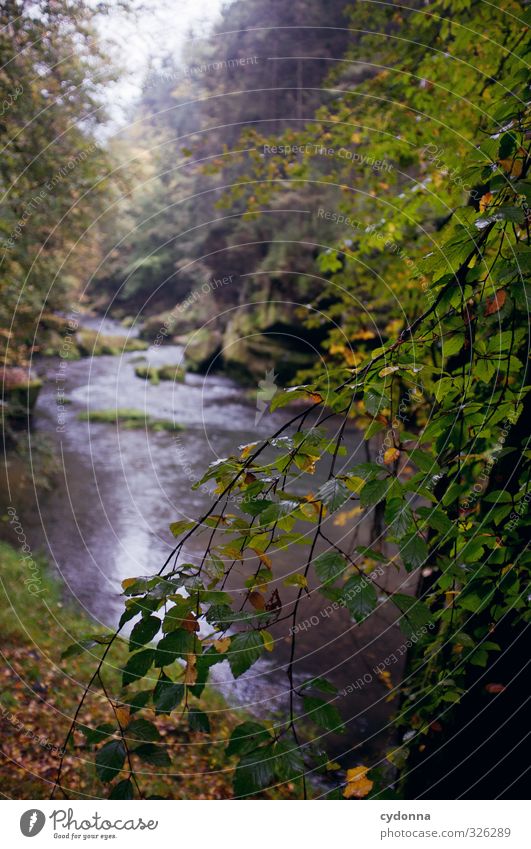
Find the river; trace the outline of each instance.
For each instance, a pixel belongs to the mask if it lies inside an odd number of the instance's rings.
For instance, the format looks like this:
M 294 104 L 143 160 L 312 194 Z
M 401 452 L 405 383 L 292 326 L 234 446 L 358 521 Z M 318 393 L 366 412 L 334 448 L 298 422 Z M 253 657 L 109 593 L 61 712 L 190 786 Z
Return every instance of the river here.
M 21 483 L 19 461 L 13 456 L 8 457 L 9 500 L 17 511 L 33 552 L 42 551 L 61 579 L 68 594 L 96 621 L 106 626 L 114 626 L 122 609 L 121 580 L 158 571 L 174 543 L 168 524 L 186 517 L 198 517 L 212 500 L 208 493 L 190 488 L 213 460 L 229 455 L 238 445 L 267 436 L 293 414 L 284 410 L 266 414 L 256 423 L 256 398 L 223 375 L 187 375 L 184 383 L 162 381 L 156 386 L 135 376 L 135 366 L 141 362 L 156 366 L 181 363 L 182 347 L 168 344 L 145 351 L 75 360 L 41 359 L 38 370 L 47 378 L 38 400 L 29 437 L 30 463 L 34 446 L 45 437 L 54 447 L 59 467 L 48 490 L 36 485 L 31 476 Z M 296 682 L 322 674 L 350 692 L 336 701 L 350 729 L 346 737 L 332 741 L 336 757 L 356 749 L 360 756 L 377 762 L 390 738 L 388 722 L 393 705 L 386 682 L 372 672 L 375 665 L 384 661 L 403 642 L 392 606 L 383 602 L 367 622 L 356 626 L 342 609 L 326 612 L 327 602 L 314 593 L 302 602 L 299 620 L 311 623 L 297 635 Z M 235 683 L 226 662 L 216 667 L 216 685 L 230 702 L 263 716 L 284 708 L 287 695 L 286 665 L 289 658 L 288 621 L 272 629 L 277 647 L 271 659 L 261 661 Z M 117 427 L 116 423 L 89 423 L 78 418 L 85 411 L 131 408 L 147 412 L 152 418 L 171 419 L 184 427 L 176 433 Z M 274 555 L 274 572 L 283 604 L 291 605 L 295 591 L 281 583 L 287 574 L 300 570 L 307 549 L 299 545 Z M 340 459 L 345 469 L 366 459 L 363 439 L 353 428 L 345 432 L 349 455 Z M 130 334 L 114 321 L 94 319 L 86 323 L 108 334 Z M 342 544 L 352 532 L 352 525 L 342 528 L 330 522 L 328 532 Z M 244 575 L 236 572 L 230 589 L 237 592 L 242 588 Z M 401 662 L 389 667 L 393 683 L 400 681 Z M 199 557 L 199 548 L 187 550 L 187 561 Z M 385 577 L 388 587 L 397 585 L 401 577 Z M 325 469 L 312 482 L 314 492 L 322 480 Z M 362 524 L 358 542 L 367 542 Z M 364 686 L 348 687 L 365 676 Z

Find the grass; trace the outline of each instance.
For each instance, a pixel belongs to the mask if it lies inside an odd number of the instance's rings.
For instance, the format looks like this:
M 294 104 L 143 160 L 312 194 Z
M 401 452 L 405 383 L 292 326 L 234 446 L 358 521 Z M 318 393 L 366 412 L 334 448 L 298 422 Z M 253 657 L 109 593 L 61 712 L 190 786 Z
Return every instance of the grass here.
M 61 654 L 68 646 L 94 632 L 101 633 L 104 629 L 88 618 L 79 607 L 62 599 L 61 586 L 50 573 L 44 561 L 21 553 L 0 541 L 0 636 L 4 665 L 0 702 L 1 753 L 0 793 L 4 798 L 41 799 L 49 796 L 55 778 L 61 746 L 80 697 L 97 664 L 98 650 L 83 651 L 79 656 L 61 660 Z M 226 706 L 219 694 L 207 688 L 201 707 L 209 712 L 214 733 L 211 738 L 189 729 L 187 722 L 179 715 L 155 717 L 149 709 L 146 717 L 155 722 L 172 758 L 171 768 L 151 767 L 145 763 L 136 765 L 143 772 L 139 779 L 143 795 L 179 799 L 218 799 L 231 797 L 230 772 L 220 744 L 215 740 L 226 739 L 234 725 L 244 719 Z M 64 782 L 69 798 L 104 797 L 107 793 L 95 775 L 92 751 L 88 749 L 85 737 L 78 731 L 74 737 L 74 748 L 65 757 Z M 104 667 L 104 685 L 114 700 L 120 698 L 120 669 L 128 655 L 124 641 L 117 640 Z M 100 690 L 94 688 L 79 719 L 92 729 L 111 719 L 109 707 Z
M 130 429 L 146 429 L 154 431 L 171 431 L 169 432 L 184 430 L 183 426 L 166 419 L 154 419 L 147 415 L 142 411 L 125 408 L 117 408 L 119 409 L 89 411 L 80 413 L 77 417 L 81 420 L 95 423 L 120 424 L 123 428 Z

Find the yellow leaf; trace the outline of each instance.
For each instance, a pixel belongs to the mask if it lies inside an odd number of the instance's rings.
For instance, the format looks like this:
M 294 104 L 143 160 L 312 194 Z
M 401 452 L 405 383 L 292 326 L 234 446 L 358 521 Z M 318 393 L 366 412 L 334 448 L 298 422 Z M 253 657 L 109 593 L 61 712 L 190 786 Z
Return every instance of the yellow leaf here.
M 133 585 L 139 579 L 135 578 L 127 578 L 129 579 L 124 579 L 121 584 L 123 589 L 125 590 L 129 587 Z
M 340 527 L 344 527 L 350 519 L 351 519 L 363 512 L 362 508 L 357 506 L 349 510 L 340 512 L 336 517 L 333 522 L 334 525 Z
M 359 493 L 365 484 L 365 479 L 357 476 L 351 476 L 345 480 L 345 484 L 350 491 L 357 493 Z
M 215 640 L 213 644 L 215 649 L 219 653 L 225 653 L 230 646 L 231 642 L 231 637 L 226 637 L 218 640 Z
M 368 330 L 361 330 L 354 334 L 352 338 L 355 340 L 367 340 L 375 338 L 376 334 L 372 331 Z
M 298 573 L 294 573 L 285 578 L 283 582 L 284 586 L 296 586 L 304 588 L 308 586 L 307 578 L 302 574 Z
M 258 553 L 258 556 L 261 562 L 265 565 L 270 569 L 272 568 L 272 563 L 271 558 L 264 553 Z
M 128 724 L 130 716 L 130 709 L 129 705 L 115 705 L 115 714 L 119 724 L 124 729 Z
M 191 654 L 187 655 L 187 660 L 184 675 L 184 683 L 187 685 L 195 685 L 197 677 L 196 660 L 196 656 Z
M 260 633 L 262 637 L 265 649 L 270 652 L 272 652 L 274 648 L 274 639 L 270 632 L 261 629 Z
M 384 453 L 383 460 L 385 464 L 389 465 L 396 461 L 400 456 L 400 451 L 395 448 L 388 448 Z
M 389 366 L 382 369 L 379 373 L 379 377 L 384 377 L 395 372 L 399 370 L 399 366 L 393 365 L 395 366 Z
M 347 783 L 343 791 L 344 798 L 363 798 L 368 795 L 374 784 L 375 783 L 366 777 L 369 768 L 362 766 L 358 766 L 354 768 L 347 770 Z
M 389 690 L 393 689 L 392 679 L 391 678 L 391 674 L 387 669 L 378 673 L 378 678 Z
M 488 207 L 491 202 L 493 198 L 493 194 L 491 192 L 487 192 L 481 197 L 479 207 L 479 209 L 482 213 Z
M 253 442 L 240 447 L 241 453 L 240 457 L 242 458 L 240 459 L 245 459 L 251 452 L 251 450 L 257 446 L 259 442 Z
M 523 160 L 519 159 L 513 160 L 512 158 L 508 158 L 503 160 L 499 160 L 500 164 L 506 172 L 508 172 L 510 176 L 520 177 L 523 170 Z

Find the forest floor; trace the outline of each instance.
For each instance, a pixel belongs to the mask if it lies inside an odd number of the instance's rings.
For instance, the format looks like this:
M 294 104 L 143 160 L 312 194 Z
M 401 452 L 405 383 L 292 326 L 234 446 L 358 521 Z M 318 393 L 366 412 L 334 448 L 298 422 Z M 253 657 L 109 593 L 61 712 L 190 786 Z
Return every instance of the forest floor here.
M 47 798 L 51 793 L 59 762 L 59 752 L 85 684 L 89 681 L 97 663 L 96 657 L 89 653 L 61 661 L 61 652 L 71 644 L 95 630 L 95 624 L 75 605 L 62 599 L 61 586 L 43 562 L 37 561 L 39 594 L 30 593 L 24 582 L 28 577 L 28 566 L 23 554 L 0 541 L 0 644 L 3 657 L 0 690 L 0 797 L 26 799 Z M 211 738 L 190 730 L 187 722 L 175 715 L 153 719 L 172 759 L 172 767 L 167 769 L 140 766 L 139 782 L 143 795 L 177 799 L 221 799 L 232 797 L 231 764 L 223 755 L 223 745 L 216 745 Z M 73 750 L 65 758 L 63 786 L 67 788 L 68 798 L 103 798 L 108 792 L 95 776 L 93 751 L 88 750 L 83 734 L 75 733 Z M 204 697 L 216 740 L 226 741 L 233 726 L 244 719 L 228 707 L 217 692 L 206 690 Z M 109 719 L 109 707 L 101 693 L 97 691 L 87 699 L 87 707 L 79 717 L 93 728 Z M 105 683 L 111 693 L 120 693 L 118 666 L 121 654 L 126 658 L 127 648 L 124 642 L 113 657 L 112 667 L 105 670 Z

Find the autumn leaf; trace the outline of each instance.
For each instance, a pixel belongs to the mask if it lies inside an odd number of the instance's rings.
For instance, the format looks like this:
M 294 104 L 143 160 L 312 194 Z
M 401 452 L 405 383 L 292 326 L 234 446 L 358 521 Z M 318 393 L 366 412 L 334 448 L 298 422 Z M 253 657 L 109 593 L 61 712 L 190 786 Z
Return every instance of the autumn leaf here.
M 343 791 L 343 796 L 348 799 L 351 798 L 364 798 L 372 789 L 374 782 L 366 777 L 369 768 L 362 766 L 358 766 L 347 771 L 347 783 Z
M 126 727 L 129 721 L 130 717 L 130 706 L 128 705 L 119 704 L 114 706 L 114 711 L 118 722 L 122 728 Z
M 497 313 L 503 306 L 506 300 L 506 294 L 505 290 L 501 289 L 496 292 L 494 296 L 488 299 L 487 302 L 484 313 L 485 316 L 488 316 Z
M 186 664 L 184 675 L 184 683 L 188 685 L 192 685 L 196 683 L 197 676 L 196 661 L 196 655 L 188 654 Z
M 355 340 L 369 340 L 375 338 L 376 334 L 372 331 L 368 330 L 360 330 L 354 334 L 352 338 Z
M 265 630 L 261 630 L 260 633 L 261 634 L 265 649 L 271 653 L 274 649 L 274 638 L 270 632 Z
M 219 653 L 225 653 L 230 646 L 231 642 L 231 637 L 226 637 L 218 640 L 215 640 L 213 644 L 215 649 Z
M 379 377 L 384 377 L 394 373 L 399 370 L 399 366 L 395 365 L 391 365 L 393 366 L 388 366 L 382 369 L 379 373 Z
M 493 198 L 493 194 L 491 192 L 487 192 L 481 197 L 479 207 L 480 212 L 484 212 L 491 202 Z
M 386 465 L 389 465 L 399 459 L 400 455 L 400 451 L 395 448 L 389 448 L 384 452 L 383 460 Z
M 252 591 L 249 595 L 249 600 L 251 604 L 255 609 L 260 610 L 265 610 L 265 601 L 264 597 L 260 592 L 256 591 Z
M 518 159 L 506 158 L 508 159 L 499 160 L 499 163 L 503 168 L 510 176 L 519 177 L 521 176 L 523 169 L 523 160 L 519 158 Z
M 391 673 L 387 670 L 385 670 L 378 673 L 378 678 L 389 690 L 393 690 L 393 685 L 391 677 Z
M 183 630 L 190 632 L 195 632 L 199 631 L 200 626 L 195 616 L 192 612 L 189 612 L 183 620 L 181 626 Z
M 261 562 L 270 569 L 272 568 L 272 562 L 270 557 L 264 553 L 262 552 L 256 552 Z
M 350 519 L 351 519 L 363 512 L 362 508 L 357 506 L 348 511 L 343 511 L 337 515 L 333 522 L 334 525 L 340 527 L 344 527 Z
M 506 689 L 505 685 L 498 683 L 487 683 L 485 687 L 486 692 L 490 694 L 498 694 L 502 692 Z

